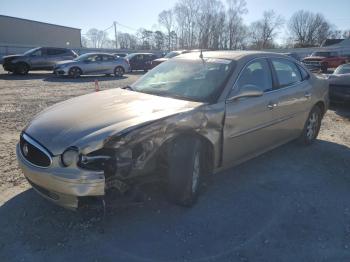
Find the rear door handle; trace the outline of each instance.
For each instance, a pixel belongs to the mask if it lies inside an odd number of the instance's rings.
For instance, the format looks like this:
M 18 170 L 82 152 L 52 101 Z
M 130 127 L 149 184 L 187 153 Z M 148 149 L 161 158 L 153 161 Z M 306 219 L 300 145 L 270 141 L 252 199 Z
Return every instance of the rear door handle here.
M 271 111 L 273 109 L 278 106 L 276 105 L 278 104 L 270 102 L 267 106 Z

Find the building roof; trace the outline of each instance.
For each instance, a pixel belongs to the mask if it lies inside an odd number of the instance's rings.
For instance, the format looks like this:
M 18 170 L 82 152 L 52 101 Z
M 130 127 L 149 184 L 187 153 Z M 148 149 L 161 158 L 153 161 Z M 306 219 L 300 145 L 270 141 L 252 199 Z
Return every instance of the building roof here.
M 0 17 L 8 18 L 12 19 L 16 19 L 18 20 L 30 22 L 43 24 L 53 26 L 61 27 L 71 29 L 78 30 L 82 30 L 79 28 L 65 26 L 54 24 L 43 22 L 33 20 L 22 18 L 15 17 L 4 15 L 0 15 Z
M 341 43 L 341 42 L 345 40 L 343 39 L 327 39 L 322 43 L 321 47 L 325 47 Z

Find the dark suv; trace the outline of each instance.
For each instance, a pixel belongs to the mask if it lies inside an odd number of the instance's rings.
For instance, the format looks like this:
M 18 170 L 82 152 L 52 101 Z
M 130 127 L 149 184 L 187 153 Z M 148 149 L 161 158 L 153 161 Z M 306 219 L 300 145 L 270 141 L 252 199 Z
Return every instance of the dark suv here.
M 125 57 L 129 62 L 131 68 L 131 72 L 133 70 L 142 70 L 147 71 L 151 69 L 151 62 L 157 58 L 157 56 L 151 53 L 134 53 L 130 54 Z
M 29 50 L 23 54 L 17 55 L 11 55 L 3 57 L 3 66 L 4 70 L 15 73 L 25 75 L 31 70 L 52 70 L 55 64 L 58 62 L 66 60 L 71 60 L 77 57 L 77 54 L 73 51 L 69 49 L 63 48 L 40 47 Z

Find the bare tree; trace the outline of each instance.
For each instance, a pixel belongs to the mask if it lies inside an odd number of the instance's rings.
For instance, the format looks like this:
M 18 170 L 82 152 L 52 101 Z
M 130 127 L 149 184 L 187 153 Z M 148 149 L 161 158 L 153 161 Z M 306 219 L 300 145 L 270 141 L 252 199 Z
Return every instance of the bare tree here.
M 161 50 L 164 46 L 165 39 L 165 35 L 160 31 L 155 31 L 153 34 L 153 38 L 154 46 L 156 49 Z
M 93 28 L 91 29 L 89 29 L 86 35 L 87 42 L 89 47 L 97 48 L 101 48 L 105 46 L 106 42 L 109 40 L 107 32 Z
M 248 12 L 248 11 L 246 7 L 246 1 L 244 0 L 227 0 L 227 7 L 228 5 L 227 16 L 228 24 L 227 24 L 229 36 L 229 40 L 228 47 L 230 49 L 237 49 L 242 47 L 243 45 L 244 40 L 246 37 L 246 27 L 244 26 L 242 16 Z
M 274 47 L 274 40 L 278 33 L 278 29 L 285 23 L 282 17 L 278 15 L 272 10 L 268 10 L 263 13 L 263 18 L 251 24 L 250 29 L 252 40 L 253 46 L 251 47 L 258 49 L 265 49 Z
M 164 10 L 159 14 L 158 18 L 158 22 L 167 30 L 168 44 L 168 50 L 171 50 L 171 31 L 172 33 L 174 23 L 173 18 L 173 14 L 172 10 Z
M 332 27 L 322 14 L 316 13 L 316 14 L 308 11 L 300 10 L 295 13 L 290 19 L 288 25 L 289 30 L 291 34 L 294 38 L 296 43 L 295 47 L 306 47 L 319 45 L 330 36 Z

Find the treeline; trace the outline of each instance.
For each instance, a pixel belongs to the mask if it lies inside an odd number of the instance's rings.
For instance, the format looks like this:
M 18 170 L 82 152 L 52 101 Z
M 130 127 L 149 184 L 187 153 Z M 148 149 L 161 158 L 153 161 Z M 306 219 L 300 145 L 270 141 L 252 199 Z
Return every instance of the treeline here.
M 266 10 L 261 18 L 249 24 L 245 23 L 244 15 L 248 13 L 246 0 L 227 0 L 225 6 L 221 0 L 179 0 L 171 9 L 162 11 L 157 18 L 161 30 L 153 31 L 141 28 L 134 34 L 118 32 L 117 47 L 124 49 L 141 49 L 145 50 L 152 49 L 163 50 L 186 49 L 221 49 L 225 50 L 248 49 L 267 49 L 279 47 L 306 47 L 319 46 L 328 38 L 350 38 L 350 30 L 346 31 L 337 30 L 322 14 L 301 10 L 293 14 L 288 20 L 272 10 Z M 95 47 L 109 47 L 114 48 L 116 44 L 115 40 L 108 39 L 107 32 L 90 29 L 82 41 L 86 46 Z M 284 39 L 277 44 L 277 39 L 281 39 L 281 35 Z

